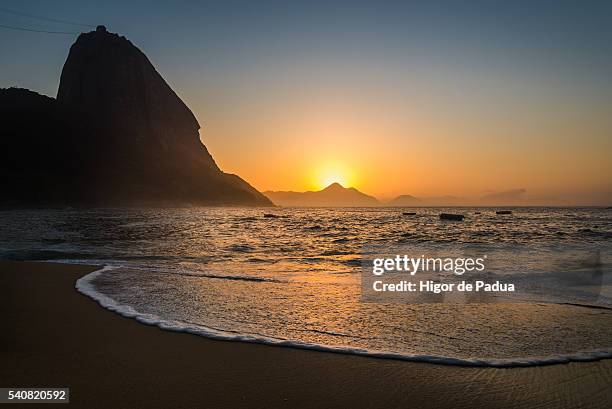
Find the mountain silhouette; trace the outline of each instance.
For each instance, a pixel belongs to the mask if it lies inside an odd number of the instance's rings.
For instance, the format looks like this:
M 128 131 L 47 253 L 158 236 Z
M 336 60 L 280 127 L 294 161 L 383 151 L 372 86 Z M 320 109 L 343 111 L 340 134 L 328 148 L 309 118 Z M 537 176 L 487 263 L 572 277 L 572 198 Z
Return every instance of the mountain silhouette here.
M 406 195 L 401 195 L 385 203 L 386 206 L 397 207 L 405 207 L 418 206 L 423 205 L 423 200 L 411 195 L 405 194 Z
M 95 31 L 81 34 L 72 46 L 62 71 L 57 100 L 27 90 L 13 88 L 0 90 L 0 105 L 3 112 L 3 121 L 0 125 L 1 169 L 7 182 L 0 197 L 0 205 L 96 205 L 225 205 L 272 206 L 270 201 L 238 176 L 222 172 L 200 139 L 200 126 L 194 115 L 155 69 L 146 56 L 126 38 L 106 31 L 102 25 Z
M 469 198 L 459 197 L 448 195 L 440 196 L 418 197 L 405 194 L 406 195 L 401 195 L 389 201 L 384 203 L 384 206 L 393 207 L 418 207 L 441 206 L 461 206 L 474 204 L 473 200 Z
M 379 206 L 380 202 L 375 198 L 361 192 L 354 188 L 345 188 L 338 183 L 333 183 L 322 190 L 318 191 L 297 192 L 289 191 L 267 191 L 263 193 L 277 205 L 285 206 L 289 207 L 293 206 L 300 207 L 360 207 Z

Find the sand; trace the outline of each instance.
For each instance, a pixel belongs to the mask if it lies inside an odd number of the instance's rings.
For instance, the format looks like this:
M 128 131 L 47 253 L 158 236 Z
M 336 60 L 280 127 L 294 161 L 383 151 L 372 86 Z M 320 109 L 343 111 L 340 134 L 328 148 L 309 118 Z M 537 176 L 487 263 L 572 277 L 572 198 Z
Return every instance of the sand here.
M 163 331 L 102 309 L 97 303 L 76 291 L 74 285 L 77 279 L 96 268 L 88 266 L 0 261 L 0 311 L 2 319 L 0 334 L 0 387 L 71 387 L 71 403 L 57 407 L 90 408 L 368 408 L 608 408 L 612 407 L 612 360 L 520 368 L 472 368 L 399 361 L 234 342 L 216 341 L 188 334 Z

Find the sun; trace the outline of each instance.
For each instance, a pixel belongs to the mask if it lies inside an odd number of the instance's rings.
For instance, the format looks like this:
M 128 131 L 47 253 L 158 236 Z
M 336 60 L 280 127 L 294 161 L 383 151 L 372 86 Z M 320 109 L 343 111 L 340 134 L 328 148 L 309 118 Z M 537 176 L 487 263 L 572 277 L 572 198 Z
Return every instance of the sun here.
M 323 189 L 334 183 L 338 183 L 344 187 L 351 187 L 353 181 L 352 174 L 349 168 L 341 164 L 327 164 L 320 167 L 314 176 L 313 184 L 318 190 Z
M 343 186 L 346 187 L 346 181 L 344 177 L 342 175 L 338 174 L 330 174 L 324 177 L 323 176 L 322 182 L 319 187 L 324 188 L 334 183 L 338 183 Z

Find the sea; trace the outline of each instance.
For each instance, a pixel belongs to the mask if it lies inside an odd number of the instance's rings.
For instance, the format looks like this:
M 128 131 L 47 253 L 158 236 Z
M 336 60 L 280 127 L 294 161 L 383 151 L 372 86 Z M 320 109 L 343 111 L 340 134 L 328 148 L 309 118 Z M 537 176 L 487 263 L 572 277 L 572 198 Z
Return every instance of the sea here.
M 109 310 L 167 330 L 193 333 L 204 337 L 386 358 L 472 366 L 526 366 L 612 358 L 612 210 L 600 208 L 514 208 L 509 215 L 498 215 L 495 208 L 155 208 L 0 210 L 0 258 L 6 259 L 98 265 L 98 269 L 75 282 L 76 289 Z M 487 277 L 514 282 L 520 290 L 514 299 L 496 302 L 418 303 L 392 300 L 364 301 L 362 294 L 363 264 L 369 249 L 399 246 L 423 249 L 465 245 L 495 257 L 497 269 Z M 462 213 L 466 218 L 461 222 L 440 220 L 439 213 Z

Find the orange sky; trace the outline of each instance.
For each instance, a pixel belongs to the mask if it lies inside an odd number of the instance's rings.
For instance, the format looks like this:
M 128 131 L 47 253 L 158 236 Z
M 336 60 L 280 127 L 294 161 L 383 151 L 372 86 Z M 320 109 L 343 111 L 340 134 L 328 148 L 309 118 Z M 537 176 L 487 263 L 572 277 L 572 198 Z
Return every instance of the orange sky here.
M 581 95 L 566 87 L 550 89 L 532 79 L 515 78 L 513 83 L 481 83 L 480 88 L 470 89 L 463 84 L 444 93 L 423 83 L 409 91 L 410 86 L 398 87 L 385 81 L 356 84 L 345 78 L 331 85 L 314 76 L 308 84 L 294 85 L 281 82 L 256 104 L 251 103 L 258 93 L 256 88 L 247 88 L 233 98 L 207 103 L 197 99 L 192 103 L 203 127 L 203 140 L 223 170 L 239 174 L 260 190 L 315 190 L 335 181 L 381 198 L 389 198 L 402 194 L 421 196 L 451 195 L 477 197 L 492 192 L 525 187 L 531 197 L 581 195 L 588 203 L 591 196 L 611 191 L 612 160 L 612 121 L 602 108 L 605 102 L 592 95 Z

